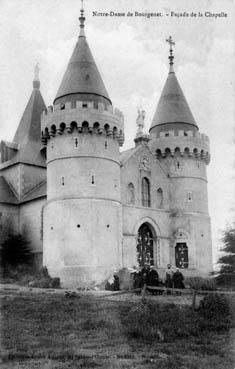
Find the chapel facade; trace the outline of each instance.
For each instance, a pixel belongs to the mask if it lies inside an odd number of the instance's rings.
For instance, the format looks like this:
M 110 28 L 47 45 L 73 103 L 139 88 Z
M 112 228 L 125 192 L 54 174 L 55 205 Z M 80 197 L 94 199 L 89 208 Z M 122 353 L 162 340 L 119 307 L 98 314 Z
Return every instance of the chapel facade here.
M 9 233 L 22 233 L 31 244 L 37 264 L 47 266 L 51 276 L 60 278 L 62 286 L 69 287 L 100 284 L 116 270 L 147 264 L 156 266 L 161 276 L 168 263 L 183 270 L 184 276 L 207 275 L 212 271 L 212 250 L 210 218 L 208 212 L 207 180 L 206 167 L 210 162 L 209 138 L 200 132 L 173 69 L 174 60 L 171 37 L 167 40 L 170 44 L 169 71 L 148 135 L 143 133 L 145 111 L 138 110 L 137 124 L 138 128 L 133 147 L 129 150 L 119 151 L 124 142 L 124 118 L 122 113 L 113 106 L 87 42 L 84 31 L 85 12 L 81 9 L 79 37 L 52 106 L 46 107 L 40 91 L 40 82 L 36 68 L 32 93 L 12 142 L 1 141 L 0 188 L 0 229 L 2 242 Z

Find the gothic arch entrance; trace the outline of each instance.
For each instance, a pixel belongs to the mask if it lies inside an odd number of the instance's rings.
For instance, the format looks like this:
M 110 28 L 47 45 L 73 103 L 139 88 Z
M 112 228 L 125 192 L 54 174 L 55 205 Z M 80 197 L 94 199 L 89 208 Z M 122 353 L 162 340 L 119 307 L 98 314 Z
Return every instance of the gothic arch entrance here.
M 154 263 L 154 257 L 153 253 L 154 239 L 152 230 L 149 224 L 148 223 L 144 223 L 139 227 L 138 231 L 137 242 L 137 260 L 140 267 L 144 266 L 144 264 L 153 265 Z

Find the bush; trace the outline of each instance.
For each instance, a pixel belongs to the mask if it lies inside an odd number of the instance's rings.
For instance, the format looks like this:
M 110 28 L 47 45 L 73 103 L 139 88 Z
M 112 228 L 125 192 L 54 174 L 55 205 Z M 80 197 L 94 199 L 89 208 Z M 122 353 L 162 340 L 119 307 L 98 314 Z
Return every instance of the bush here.
M 60 288 L 60 279 L 58 278 L 51 278 L 51 277 L 48 272 L 48 270 L 46 267 L 42 267 L 40 271 L 36 273 L 35 277 L 29 284 L 30 287 L 45 288 Z
M 188 277 L 185 282 L 186 284 L 190 286 L 190 288 L 197 290 L 202 290 L 213 291 L 217 289 L 216 282 L 214 278 L 210 278 L 194 277 Z
M 199 324 L 200 328 L 205 328 L 215 330 L 219 330 L 228 329 L 231 324 L 231 317 L 230 306 L 229 302 L 225 296 L 217 294 L 209 294 L 203 298 L 200 302 L 198 311 L 200 319 Z
M 13 266 L 7 265 L 4 270 L 3 273 L 3 283 L 16 283 L 22 285 L 27 285 L 32 279 L 35 275 L 36 273 L 34 268 L 32 265 L 22 264 L 21 265 Z
M 194 317 L 195 313 L 188 308 L 182 308 L 172 304 L 161 306 L 155 303 L 146 301 L 137 304 L 133 306 L 126 311 L 123 311 L 121 318 L 125 333 L 131 338 L 138 339 L 142 339 L 146 341 L 158 340 L 161 341 L 168 341 L 176 338 L 177 337 L 187 337 L 192 334 L 196 334 L 194 321 L 196 321 Z
M 10 235 L 3 243 L 0 250 L 0 254 L 1 264 L 3 268 L 3 269 L 6 273 L 9 267 L 15 267 L 21 264 L 31 264 L 33 260 L 33 254 L 26 239 L 22 236 L 22 235 L 19 234 L 15 235 Z

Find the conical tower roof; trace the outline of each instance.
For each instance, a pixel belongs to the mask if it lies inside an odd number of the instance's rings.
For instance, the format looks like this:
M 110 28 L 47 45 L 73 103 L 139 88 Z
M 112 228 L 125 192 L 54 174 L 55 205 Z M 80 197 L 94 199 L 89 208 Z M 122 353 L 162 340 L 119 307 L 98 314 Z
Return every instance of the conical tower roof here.
M 83 15 L 83 9 L 81 10 L 80 25 L 81 31 L 73 52 L 64 75 L 62 81 L 55 98 L 54 103 L 58 104 L 62 102 L 77 100 L 86 101 L 90 100 L 112 104 L 102 79 L 91 52 L 84 33 L 84 24 L 85 18 Z
M 170 63 L 170 70 L 168 76 L 155 112 L 150 130 L 157 126 L 165 124 L 175 124 L 179 123 L 193 126 L 197 129 L 197 125 L 195 121 L 189 106 L 175 74 L 173 67 L 173 60 L 172 49 L 170 49 L 170 57 L 169 55 Z
M 171 123 L 185 123 L 197 126 L 189 106 L 181 88 L 174 72 L 169 73 L 158 104 L 152 123 L 151 128 L 155 126 L 160 124 Z
M 40 83 L 38 79 L 34 79 L 33 84 L 33 90 L 21 119 L 13 140 L 15 143 L 19 144 L 19 149 L 15 156 L 13 160 L 17 162 L 21 162 L 36 165 L 45 166 L 45 161 L 44 157 L 40 154 L 41 140 L 41 114 L 46 108 L 44 101 L 39 89 Z

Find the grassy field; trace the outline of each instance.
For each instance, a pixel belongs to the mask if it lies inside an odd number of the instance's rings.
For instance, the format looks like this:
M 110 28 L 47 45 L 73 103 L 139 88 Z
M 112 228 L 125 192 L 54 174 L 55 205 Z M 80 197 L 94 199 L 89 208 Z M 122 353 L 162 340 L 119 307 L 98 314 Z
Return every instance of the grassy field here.
M 52 369 L 85 368 L 105 368 L 110 369 L 123 368 L 150 369 L 154 368 L 163 369 L 234 369 L 233 354 L 233 337 L 234 329 L 211 330 L 208 326 L 203 328 L 197 320 L 197 313 L 191 311 L 189 307 L 171 305 L 151 306 L 144 305 L 138 302 L 133 303 L 101 300 L 94 297 L 77 297 L 69 299 L 60 294 L 27 294 L 10 294 L 1 298 L 2 316 L 1 338 L 3 350 L 1 369 L 28 368 L 32 369 L 41 368 Z M 152 308 L 157 317 L 151 326 L 151 316 L 149 312 Z M 140 321 L 144 313 L 144 320 Z

